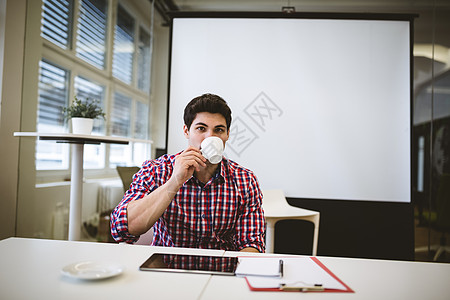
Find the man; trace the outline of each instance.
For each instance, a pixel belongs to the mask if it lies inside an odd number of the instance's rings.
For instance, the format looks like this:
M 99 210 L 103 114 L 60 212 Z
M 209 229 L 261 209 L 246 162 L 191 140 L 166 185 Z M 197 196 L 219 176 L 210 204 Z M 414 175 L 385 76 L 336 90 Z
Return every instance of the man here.
M 225 144 L 229 137 L 231 120 L 231 111 L 226 102 L 221 97 L 211 94 L 205 94 L 194 99 L 185 107 L 183 131 L 189 145 L 183 152 L 173 155 L 165 155 L 155 160 L 145 162 L 139 172 L 134 175 L 132 184 L 121 202 L 111 214 L 111 233 L 116 241 L 132 243 L 138 240 L 140 235 L 146 232 L 153 226 L 155 234 L 151 245 L 199 248 L 210 248 L 234 251 L 264 252 L 265 221 L 262 206 L 262 194 L 257 179 L 253 172 L 224 157 L 219 164 L 212 164 L 204 158 L 200 150 L 201 141 L 210 136 L 219 137 Z

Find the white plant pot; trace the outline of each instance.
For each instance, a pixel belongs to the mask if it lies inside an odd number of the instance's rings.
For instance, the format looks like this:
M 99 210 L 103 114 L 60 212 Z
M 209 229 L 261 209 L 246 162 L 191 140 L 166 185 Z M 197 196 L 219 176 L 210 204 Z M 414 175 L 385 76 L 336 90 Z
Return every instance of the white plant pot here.
M 74 134 L 78 134 L 89 135 L 92 133 L 94 119 L 84 118 L 72 118 L 72 133 Z

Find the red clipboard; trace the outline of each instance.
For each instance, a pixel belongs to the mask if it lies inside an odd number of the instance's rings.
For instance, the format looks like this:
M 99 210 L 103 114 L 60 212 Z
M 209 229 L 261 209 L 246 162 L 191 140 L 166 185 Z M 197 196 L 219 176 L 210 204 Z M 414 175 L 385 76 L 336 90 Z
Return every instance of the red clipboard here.
M 352 289 L 340 279 L 330 270 L 316 257 L 310 257 L 313 261 L 337 281 L 345 287 L 345 289 L 328 289 L 326 288 L 322 290 L 318 291 L 310 290 L 306 291 L 298 290 L 295 292 L 323 292 L 344 293 L 354 293 L 354 290 Z M 293 290 L 291 290 L 287 291 L 280 288 L 265 288 L 253 287 L 247 278 L 248 277 L 245 277 L 247 284 L 249 287 L 251 291 L 276 291 L 289 292 L 293 292 Z

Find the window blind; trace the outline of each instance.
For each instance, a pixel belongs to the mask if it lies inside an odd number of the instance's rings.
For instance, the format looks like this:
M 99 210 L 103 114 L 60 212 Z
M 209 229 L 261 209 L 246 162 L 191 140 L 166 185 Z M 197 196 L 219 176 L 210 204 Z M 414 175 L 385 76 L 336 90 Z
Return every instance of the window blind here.
M 107 25 L 107 14 L 108 4 L 106 0 L 82 0 L 80 3 L 80 8 L 78 22 L 78 30 L 76 46 L 76 55 L 91 64 L 101 69 L 105 68 Z
M 68 71 L 49 63 L 45 61 L 40 61 L 39 82 L 38 116 L 38 131 L 40 126 L 45 124 L 55 127 L 63 127 L 64 125 L 62 114 L 62 108 L 68 103 L 68 79 L 69 73 Z
M 117 15 L 117 22 L 115 28 L 115 32 L 113 56 L 113 76 L 129 84 L 132 80 L 133 61 L 134 45 L 134 30 L 135 22 L 132 16 L 124 9 L 119 4 Z
M 138 62 L 138 88 L 143 91 L 149 92 L 150 86 L 150 64 L 151 60 L 150 55 L 150 36 L 141 26 L 139 33 L 139 40 L 137 56 Z
M 41 30 L 41 36 L 48 40 L 65 49 L 70 48 L 71 34 L 71 25 L 73 5 L 73 0 L 61 0 L 57 1 L 53 0 L 44 0 L 42 9 Z
M 114 96 L 111 115 L 112 135 L 116 136 L 129 137 L 131 129 L 130 130 L 131 108 L 132 100 L 131 98 L 120 93 L 116 92 Z
M 62 115 L 62 107 L 66 105 L 68 101 L 68 85 L 69 71 L 52 64 L 46 61 L 42 60 L 39 65 L 38 107 L 37 118 L 37 132 L 64 132 L 66 129 Z M 67 144 L 62 144 L 51 142 L 38 140 L 36 144 L 36 170 L 53 169 L 64 169 L 68 167 L 68 148 Z
M 84 101 L 88 98 L 92 100 L 98 100 L 100 105 L 104 110 L 104 101 L 105 87 L 95 83 L 90 80 L 85 78 L 81 76 L 77 76 L 74 81 L 74 85 L 77 98 Z M 98 133 L 104 133 L 104 128 L 105 128 L 103 119 L 94 119 L 94 125 L 93 132 Z
M 148 122 L 149 116 L 148 105 L 144 103 L 140 102 L 136 102 L 135 120 L 134 137 L 134 138 L 141 139 L 147 139 L 148 137 Z

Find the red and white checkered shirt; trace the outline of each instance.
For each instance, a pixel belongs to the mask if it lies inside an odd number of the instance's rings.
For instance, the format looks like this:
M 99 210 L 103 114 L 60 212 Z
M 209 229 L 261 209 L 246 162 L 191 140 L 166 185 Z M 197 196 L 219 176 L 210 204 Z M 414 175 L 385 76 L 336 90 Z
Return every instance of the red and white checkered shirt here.
M 265 220 L 262 205 L 262 194 L 256 177 L 252 171 L 244 168 L 232 161 L 224 158 L 213 176 L 206 184 L 202 184 L 197 178 L 193 176 L 185 182 L 163 214 L 154 225 L 154 237 L 151 245 L 159 246 L 199 248 L 207 248 L 237 251 L 247 247 L 254 247 L 263 253 L 265 249 Z M 128 231 L 127 206 L 130 201 L 142 198 L 164 184 L 172 175 L 176 155 L 165 155 L 155 160 L 145 162 L 139 172 L 134 175 L 132 184 L 119 205 L 114 209 L 111 215 L 111 232 L 114 239 L 119 242 L 133 243 L 137 241 L 139 236 L 130 235 Z

